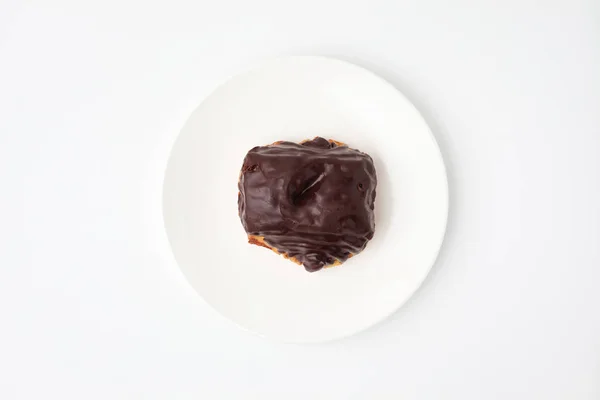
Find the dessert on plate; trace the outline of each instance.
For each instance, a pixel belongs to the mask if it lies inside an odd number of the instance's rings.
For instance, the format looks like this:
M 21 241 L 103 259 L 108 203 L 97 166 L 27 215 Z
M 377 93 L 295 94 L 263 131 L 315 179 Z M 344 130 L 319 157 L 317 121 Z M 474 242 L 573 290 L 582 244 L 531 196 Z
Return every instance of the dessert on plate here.
M 345 143 L 317 137 L 300 143 L 281 141 L 269 145 L 254 147 L 245 156 L 238 183 L 239 191 L 238 202 L 239 216 L 248 236 L 249 243 L 265 247 L 304 267 L 310 273 L 326 267 L 339 265 L 362 251 L 373 236 L 375 227 L 374 207 L 377 181 L 373 160 L 369 155 L 349 147 Z

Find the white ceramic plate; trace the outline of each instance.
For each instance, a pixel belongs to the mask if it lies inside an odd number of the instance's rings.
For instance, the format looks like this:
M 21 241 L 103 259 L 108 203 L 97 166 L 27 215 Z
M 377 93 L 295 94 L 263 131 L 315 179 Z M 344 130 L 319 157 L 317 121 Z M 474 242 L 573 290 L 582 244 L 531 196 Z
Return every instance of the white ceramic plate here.
M 214 91 L 192 114 L 174 145 L 165 176 L 163 207 L 166 230 L 176 259 L 191 285 L 216 310 L 241 326 L 265 336 L 288 342 L 317 342 L 343 337 L 362 330 L 382 320 L 397 309 L 415 292 L 433 265 L 442 242 L 447 221 L 448 191 L 445 170 L 439 149 L 428 126 L 412 104 L 390 84 L 368 71 L 348 63 L 324 57 L 291 57 L 272 61 L 261 67 L 235 77 Z M 341 266 L 312 273 L 264 248 L 249 245 L 238 216 L 237 204 L 239 171 L 246 152 L 254 146 L 268 144 L 278 140 L 299 141 L 317 135 L 338 140 L 373 156 L 378 177 L 375 236 L 364 251 Z

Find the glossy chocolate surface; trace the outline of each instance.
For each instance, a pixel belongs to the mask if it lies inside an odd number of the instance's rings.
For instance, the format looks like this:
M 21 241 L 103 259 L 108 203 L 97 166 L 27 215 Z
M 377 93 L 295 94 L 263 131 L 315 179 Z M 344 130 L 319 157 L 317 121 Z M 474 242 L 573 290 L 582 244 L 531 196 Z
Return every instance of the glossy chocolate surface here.
M 247 234 L 265 238 L 264 242 L 278 251 L 303 264 L 307 271 L 317 271 L 325 266 L 344 261 L 363 250 L 367 243 L 373 236 L 375 227 L 374 208 L 377 179 L 372 159 L 369 155 L 332 141 L 318 137 L 305 143 L 279 142 L 272 145 L 255 147 L 248 152 L 244 160 L 239 182 L 238 212 Z

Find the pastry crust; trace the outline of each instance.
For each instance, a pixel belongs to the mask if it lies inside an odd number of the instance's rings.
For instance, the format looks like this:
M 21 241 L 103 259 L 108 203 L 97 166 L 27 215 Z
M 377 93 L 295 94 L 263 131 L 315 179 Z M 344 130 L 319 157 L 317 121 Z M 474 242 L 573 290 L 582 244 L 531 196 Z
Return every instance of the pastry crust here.
M 290 257 L 286 254 L 279 251 L 274 247 L 269 245 L 262 236 L 252 235 L 248 235 L 248 243 L 259 246 L 264 247 L 285 258 L 299 265 L 303 265 L 298 259 L 294 257 Z M 324 268 L 329 268 L 337 266 L 342 265 L 341 261 L 336 259 L 332 264 L 325 265 Z M 354 255 L 351 253 L 348 257 L 348 259 Z

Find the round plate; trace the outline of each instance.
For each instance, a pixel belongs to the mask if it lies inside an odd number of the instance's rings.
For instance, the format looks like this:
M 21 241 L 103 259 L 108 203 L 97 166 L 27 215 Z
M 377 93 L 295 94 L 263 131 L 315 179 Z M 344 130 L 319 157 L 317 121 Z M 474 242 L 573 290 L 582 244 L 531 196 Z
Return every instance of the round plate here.
M 401 306 L 421 284 L 435 260 L 444 236 L 448 206 L 448 191 L 445 170 L 439 149 L 427 124 L 412 104 L 392 86 L 367 70 L 342 61 L 321 57 L 291 57 L 272 61 L 261 67 L 235 77 L 214 91 L 193 113 L 182 130 L 172 150 L 164 183 L 163 213 L 167 234 L 177 261 L 191 285 L 216 310 L 241 326 L 265 336 L 288 342 L 318 342 L 343 337 L 362 330 L 382 320 Z M 372 155 L 378 176 L 375 235 L 364 251 L 340 266 L 311 273 L 267 249 L 249 244 L 238 216 L 238 178 L 244 156 L 253 146 L 269 144 L 279 140 L 299 141 L 316 136 L 334 139 Z

